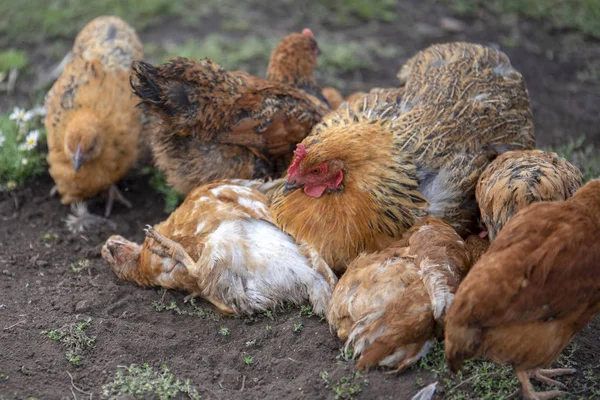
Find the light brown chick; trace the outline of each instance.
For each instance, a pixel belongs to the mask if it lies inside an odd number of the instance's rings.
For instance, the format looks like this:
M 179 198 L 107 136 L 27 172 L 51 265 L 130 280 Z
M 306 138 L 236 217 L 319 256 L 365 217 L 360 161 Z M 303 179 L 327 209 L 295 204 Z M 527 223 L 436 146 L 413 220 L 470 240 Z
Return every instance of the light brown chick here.
M 481 217 L 487 229 L 490 241 L 494 240 L 502 228 L 510 219 L 517 212 L 532 203 L 542 201 L 554 201 L 565 200 L 572 195 L 582 184 L 582 175 L 579 169 L 555 153 L 551 153 L 538 150 L 512 151 L 503 154 L 493 161 L 484 171 L 479 179 L 476 189 L 476 197 L 481 213 Z
M 448 364 L 453 371 L 458 371 L 466 359 L 477 357 L 484 357 L 499 363 L 512 364 L 522 385 L 522 394 L 525 399 L 550 399 L 566 393 L 558 391 L 536 393 L 529 381 L 529 377 L 561 387 L 565 386 L 549 378 L 574 371 L 572 370 L 547 370 L 572 338 L 600 312 L 600 250 L 597 245 L 600 240 L 600 180 L 589 181 L 566 201 L 543 202 L 532 204 L 515 214 L 502 229 L 487 252 L 471 270 L 459 287 L 446 319 L 445 348 Z
M 77 36 L 73 49 L 73 57 L 47 95 L 45 105 L 47 113 L 45 123 L 47 131 L 49 151 L 48 156 L 49 172 L 55 182 L 63 204 L 83 201 L 109 189 L 109 198 L 107 202 L 105 215 L 109 216 L 114 198 L 131 207 L 130 203 L 121 196 L 115 185 L 134 164 L 137 158 L 139 139 L 142 128 L 142 112 L 136 106 L 137 102 L 129 87 L 129 76 L 132 60 L 143 58 L 142 45 L 133 29 L 117 17 L 98 17 L 87 24 Z
M 329 324 L 337 331 L 339 337 L 346 342 L 346 347 L 353 347 L 355 356 L 359 356 L 357 368 L 366 368 L 379 365 L 404 370 L 426 354 L 434 337 L 436 322 L 443 324 L 446 311 L 451 302 L 459 282 L 470 266 L 471 260 L 464 242 L 451 226 L 439 219 L 427 218 L 409 230 L 404 238 L 383 251 L 361 255 L 351 263 L 335 288 L 330 304 L 328 315 Z
M 166 220 L 155 227 L 147 227 L 145 243 L 138 245 L 119 236 L 111 236 L 102 248 L 102 255 L 118 278 L 134 282 L 141 286 L 159 286 L 187 291 L 193 296 L 201 296 L 215 305 L 221 312 L 229 314 L 250 314 L 274 309 L 286 302 L 298 304 L 308 300 L 316 314 L 324 315 L 337 278 L 318 254 L 306 245 L 298 244 L 288 235 L 278 229 L 273 222 L 264 193 L 270 190 L 271 182 L 232 180 L 211 183 L 197 188 L 190 193 L 182 204 Z

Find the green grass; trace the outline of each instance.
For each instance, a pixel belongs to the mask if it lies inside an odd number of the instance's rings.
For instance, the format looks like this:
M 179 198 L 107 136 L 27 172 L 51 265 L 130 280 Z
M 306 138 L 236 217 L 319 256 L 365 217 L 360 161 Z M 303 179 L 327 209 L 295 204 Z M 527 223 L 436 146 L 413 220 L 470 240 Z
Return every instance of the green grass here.
M 363 386 L 368 384 L 368 381 L 357 371 L 352 375 L 342 377 L 335 381 L 331 379 L 327 371 L 323 371 L 319 374 L 325 383 L 326 387 L 334 393 L 337 399 L 354 399 L 356 395 L 362 392 Z
M 545 149 L 547 151 L 551 151 L 555 152 L 569 161 L 581 170 L 585 183 L 586 181 L 600 177 L 600 153 L 594 145 L 586 143 L 584 137 L 580 137 L 579 139 L 571 140 L 566 144 Z
M 87 335 L 85 331 L 89 325 L 92 319 L 89 317 L 83 321 L 68 324 L 58 329 L 48 330 L 42 331 L 42 333 L 52 340 L 62 343 L 66 350 L 66 357 L 70 364 L 77 366 L 80 365 L 83 352 L 89 348 L 94 346 L 96 339 Z
M 165 213 L 171 213 L 182 203 L 186 196 L 176 191 L 167 185 L 164 175 L 154 167 L 146 167 L 141 170 L 143 175 L 149 176 L 149 183 L 158 193 L 162 195 L 165 204 L 164 209 Z
M 191 384 L 189 378 L 181 382 L 164 364 L 157 372 L 146 363 L 142 365 L 132 364 L 125 369 L 118 369 L 113 380 L 102 386 L 101 398 L 107 398 L 112 399 L 131 396 L 137 399 L 145 399 L 150 398 L 164 400 L 176 398 L 187 398 L 195 400 L 202 398 L 197 390 Z
M 6 74 L 10 69 L 15 68 L 18 70 L 23 70 L 28 66 L 29 62 L 27 55 L 24 51 L 12 48 L 8 48 L 10 49 L 0 51 L 0 74 Z
M 230 334 L 230 329 L 226 327 L 221 327 L 219 330 L 219 334 L 222 336 L 229 336 Z
M 214 321 L 218 321 L 223 320 L 221 316 L 210 310 L 205 309 L 201 307 L 196 304 L 195 298 L 191 298 L 189 302 L 189 307 L 182 308 L 178 306 L 177 302 L 174 300 L 166 304 L 161 301 L 153 301 L 152 304 L 156 311 L 163 312 L 167 311 L 168 312 L 170 311 L 180 315 L 196 316 L 202 319 L 206 319 Z
M 472 14 L 480 7 L 484 7 L 498 14 L 513 13 L 541 20 L 548 20 L 554 27 L 561 28 L 570 28 L 600 39 L 600 0 L 445 0 L 451 7 L 455 11 L 461 14 Z
M 81 272 L 86 271 L 90 272 L 91 264 L 91 262 L 87 259 L 83 259 L 85 260 L 79 260 L 75 263 L 72 263 L 71 266 L 72 271 L 76 274 L 80 274 Z
M 0 191 L 6 191 L 22 185 L 45 171 L 46 167 L 45 155 L 39 149 L 45 145 L 45 130 L 40 115 L 31 116 L 34 114 L 31 110 L 26 112 L 22 110 L 21 116 L 26 115 L 27 121 L 11 119 L 9 115 L 0 115 Z M 31 140 L 30 146 L 26 146 L 29 139 Z
M 160 63 L 165 62 L 170 58 L 176 56 L 198 59 L 209 57 L 227 70 L 243 70 L 258 76 L 264 77 L 271 52 L 281 37 L 273 37 L 265 38 L 253 35 L 238 39 L 219 34 L 211 34 L 201 39 L 191 39 L 179 44 L 167 43 L 159 45 L 153 44 L 146 45 L 146 54 L 154 62 Z M 339 40 L 326 35 L 317 35 L 317 40 L 322 51 L 319 57 L 319 64 L 315 71 L 315 75 L 319 83 L 338 86 L 343 86 L 342 75 L 351 72 L 364 68 L 377 69 L 377 60 L 381 58 L 397 58 L 401 53 L 399 46 L 385 45 L 373 39 L 367 39 L 363 41 Z
M 254 357 L 252 356 L 244 356 L 242 360 L 245 365 L 250 366 L 254 364 Z

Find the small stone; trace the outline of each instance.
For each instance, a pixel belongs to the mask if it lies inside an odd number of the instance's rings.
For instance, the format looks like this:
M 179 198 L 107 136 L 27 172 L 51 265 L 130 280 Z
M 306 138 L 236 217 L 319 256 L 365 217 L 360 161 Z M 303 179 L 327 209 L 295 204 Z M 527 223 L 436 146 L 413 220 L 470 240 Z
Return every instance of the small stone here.
M 49 263 L 48 261 L 44 260 L 38 260 L 34 262 L 37 267 L 44 267 L 48 265 Z
M 86 308 L 88 303 L 87 300 L 80 300 L 75 306 L 75 311 L 79 312 Z

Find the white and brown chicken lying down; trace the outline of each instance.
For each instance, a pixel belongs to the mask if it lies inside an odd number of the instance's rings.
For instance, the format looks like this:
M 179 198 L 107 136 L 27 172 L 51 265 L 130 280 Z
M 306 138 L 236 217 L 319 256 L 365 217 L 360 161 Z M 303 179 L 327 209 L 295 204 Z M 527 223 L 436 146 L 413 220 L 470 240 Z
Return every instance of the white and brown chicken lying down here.
M 134 282 L 141 286 L 159 286 L 187 291 L 193 296 L 201 296 L 213 304 L 222 312 L 228 314 L 249 314 L 277 308 L 285 302 L 297 304 L 309 301 L 316 314 L 325 315 L 328 303 L 337 278 L 318 254 L 305 245 L 295 243 L 294 239 L 277 228 L 268 207 L 267 193 L 273 184 L 255 181 L 230 180 L 207 184 L 192 191 L 181 205 L 163 222 L 154 227 L 148 227 L 146 240 L 140 246 L 119 236 L 111 236 L 102 248 L 102 255 L 119 278 Z
M 361 255 L 351 263 L 335 288 L 329 307 L 328 322 L 341 339 L 346 341 L 346 347 L 352 346 L 354 356 L 359 356 L 357 367 L 361 369 L 376 366 L 391 367 L 401 371 L 413 364 L 426 354 L 435 337 L 437 323 L 443 327 L 446 312 L 451 303 L 459 283 L 474 261 L 468 246 L 451 226 L 438 218 L 425 218 L 409 230 L 403 238 L 384 250 L 374 253 Z

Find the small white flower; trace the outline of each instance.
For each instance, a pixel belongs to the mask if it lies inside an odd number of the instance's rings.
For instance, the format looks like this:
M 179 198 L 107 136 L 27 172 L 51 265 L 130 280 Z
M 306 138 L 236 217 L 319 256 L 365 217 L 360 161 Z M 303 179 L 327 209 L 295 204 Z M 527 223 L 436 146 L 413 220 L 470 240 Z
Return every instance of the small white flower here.
M 23 158 L 22 161 L 22 165 L 25 166 L 28 164 L 28 160 L 27 158 Z
M 6 138 L 7 137 L 3 136 L 3 133 L 0 129 L 0 147 L 2 147 L 2 146 L 6 140 Z
M 18 122 L 24 120 L 26 112 L 25 110 L 21 108 L 15 107 L 12 113 L 9 117 L 10 120 L 14 120 Z
M 27 135 L 25 143 L 21 146 L 21 149 L 26 150 L 31 150 L 36 147 L 38 141 L 39 135 L 39 131 L 37 130 L 33 130 Z
M 23 115 L 22 121 L 25 122 L 29 121 L 37 115 L 34 110 L 27 110 Z
M 34 115 L 32 116 L 45 116 L 46 114 L 46 110 L 44 106 L 37 106 L 28 111 L 30 112 Z

